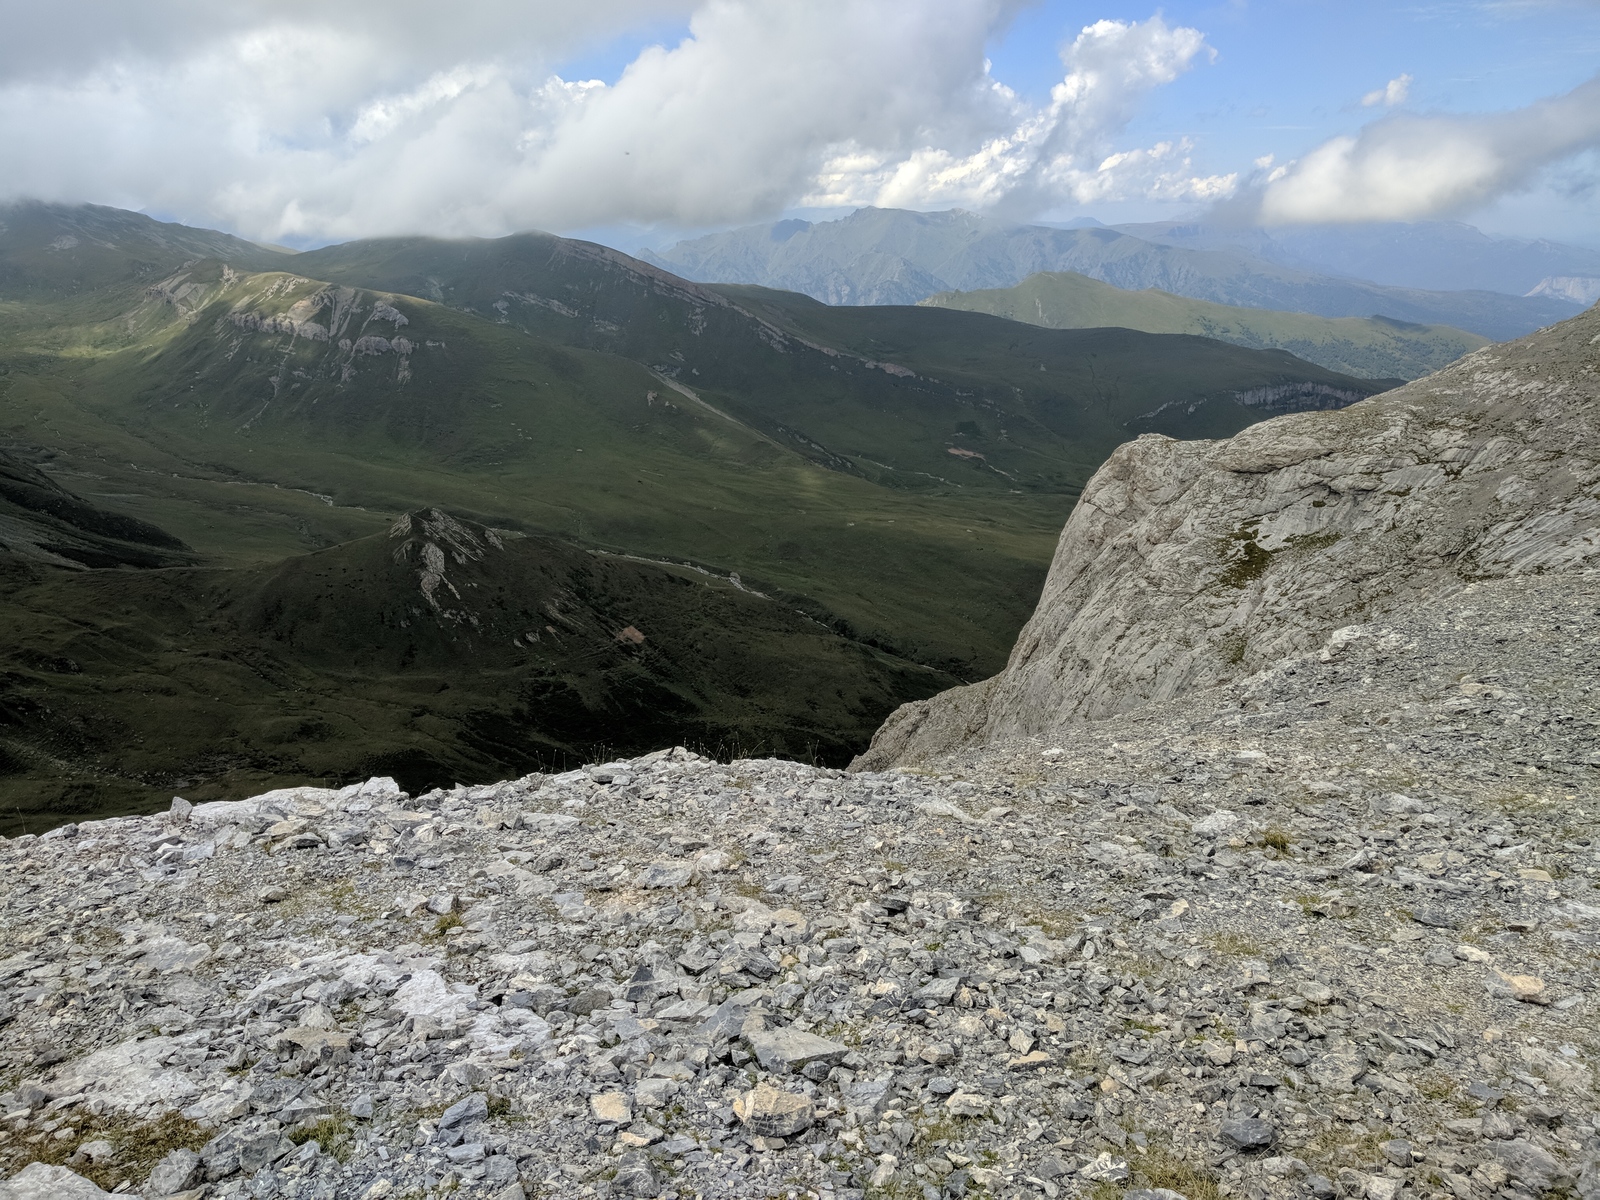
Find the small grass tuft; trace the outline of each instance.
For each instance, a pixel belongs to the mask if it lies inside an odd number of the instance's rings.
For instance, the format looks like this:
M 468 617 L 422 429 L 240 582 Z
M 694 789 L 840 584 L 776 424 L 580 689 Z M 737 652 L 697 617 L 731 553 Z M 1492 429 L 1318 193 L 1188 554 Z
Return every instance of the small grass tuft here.
M 1153 1146 L 1148 1153 L 1134 1162 L 1136 1174 L 1150 1188 L 1164 1188 L 1178 1193 L 1190 1200 L 1220 1200 L 1221 1195 L 1217 1178 L 1210 1172 L 1182 1158 L 1168 1146 Z
M 450 930 L 463 927 L 465 923 L 460 913 L 453 911 L 440 916 L 435 924 L 432 935 L 437 938 L 442 938 L 447 936 Z
M 116 1152 L 107 1162 L 72 1164 L 72 1170 L 109 1192 L 124 1182 L 142 1183 L 156 1163 L 175 1149 L 198 1150 L 214 1137 L 214 1131 L 173 1111 L 153 1121 L 136 1121 L 120 1115 L 107 1114 L 85 1120 L 71 1139 L 59 1140 L 52 1137 L 36 1145 L 14 1142 L 0 1145 L 0 1177 L 8 1177 L 35 1161 L 51 1165 L 64 1165 L 80 1145 L 101 1139 L 112 1144 Z
M 287 1135 L 295 1145 L 303 1145 L 313 1140 L 317 1142 L 322 1152 L 330 1155 L 342 1164 L 348 1162 L 354 1151 L 351 1119 L 348 1113 L 341 1109 L 314 1123 L 298 1126 Z

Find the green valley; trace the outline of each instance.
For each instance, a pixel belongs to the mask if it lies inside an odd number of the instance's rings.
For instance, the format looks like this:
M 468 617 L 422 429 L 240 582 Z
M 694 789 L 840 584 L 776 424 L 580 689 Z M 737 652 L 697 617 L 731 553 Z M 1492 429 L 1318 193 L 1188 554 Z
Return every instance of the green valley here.
M 1034 602 L 1060 528 L 1080 487 L 1115 445 L 1138 432 L 1219 437 L 1284 408 L 1340 406 L 1382 387 L 1276 352 L 1125 330 L 1044 330 L 986 315 L 922 308 L 832 309 L 790 292 L 696 285 L 602 247 L 532 233 L 485 242 L 386 238 L 295 255 L 110 209 L 8 208 L 0 229 L 0 440 L 23 464 L 109 516 L 141 523 L 181 546 L 192 568 L 73 572 L 33 564 L 5 603 L 28 613 L 29 662 L 75 661 L 83 672 L 54 673 L 19 660 L 7 667 L 0 787 L 8 801 L 68 784 L 77 755 L 58 752 L 32 714 L 57 703 L 84 727 L 127 728 L 141 692 L 115 689 L 66 646 L 75 636 L 145 648 L 142 675 L 161 676 L 182 655 L 188 680 L 263 653 L 263 696 L 311 695 L 352 714 L 427 672 L 402 658 L 400 627 L 371 618 L 389 657 L 355 670 L 356 637 L 290 655 L 236 600 L 253 571 L 306 581 L 296 563 L 331 554 L 365 562 L 356 593 L 375 602 L 403 587 L 371 558 L 400 514 L 435 510 L 497 532 L 514 558 L 536 544 L 573 579 L 607 562 L 609 597 L 589 619 L 596 644 L 617 653 L 613 615 L 644 631 L 646 651 L 691 643 L 691 624 L 654 584 L 616 582 L 619 563 L 693 582 L 714 626 L 727 628 L 728 658 L 713 672 L 675 660 L 624 672 L 623 693 L 658 696 L 666 724 L 649 724 L 583 656 L 531 666 L 460 650 L 462 701 L 415 773 L 468 778 L 660 739 L 757 746 L 842 760 L 899 701 L 997 670 Z M 178 778 L 198 797 L 223 793 L 241 770 L 255 780 L 344 776 L 384 759 L 404 722 L 357 718 L 374 737 L 354 740 L 288 701 L 282 724 L 243 721 L 219 759 L 187 740 L 161 762 L 96 741 L 92 769 L 125 778 L 125 803 L 148 803 Z M 585 696 L 571 729 L 526 697 L 533 674 Z M 192 696 L 246 709 L 244 684 L 191 684 Z M 120 625 L 100 623 L 126 597 Z

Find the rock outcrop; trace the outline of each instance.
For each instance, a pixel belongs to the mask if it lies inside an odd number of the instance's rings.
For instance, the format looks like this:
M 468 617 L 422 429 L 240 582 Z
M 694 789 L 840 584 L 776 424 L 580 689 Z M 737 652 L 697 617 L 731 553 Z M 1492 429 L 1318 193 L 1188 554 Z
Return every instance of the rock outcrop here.
M 1600 699 L 1600 572 L 1473 583 L 1445 602 L 1358 630 L 1328 662 L 1315 654 L 1251 679 L 1084 726 L 1071 740 L 955 755 L 941 772 L 840 772 L 772 759 L 716 763 L 679 749 L 572 772 L 408 795 L 387 778 L 335 789 L 297 788 L 0 840 L 0 1200 L 90 1200 L 108 1193 L 201 1200 L 808 1199 L 812 1200 L 1234 1197 L 1252 1200 L 1595 1198 L 1600 1181 L 1595 1022 L 1600 915 L 1592 788 Z
M 1149 434 L 1121 447 L 1093 478 L 1063 532 L 1038 609 L 1021 634 L 1005 672 L 990 680 L 903 707 L 885 724 L 858 765 L 873 769 L 934 758 L 962 746 L 1042 734 L 1072 721 L 1105 717 L 1249 674 L 1286 657 L 1319 649 L 1343 626 L 1426 604 L 1471 580 L 1581 569 L 1600 560 L 1600 314 L 1595 310 L 1519 341 L 1477 351 L 1434 375 L 1340 411 L 1295 414 L 1257 425 L 1223 442 L 1180 442 Z

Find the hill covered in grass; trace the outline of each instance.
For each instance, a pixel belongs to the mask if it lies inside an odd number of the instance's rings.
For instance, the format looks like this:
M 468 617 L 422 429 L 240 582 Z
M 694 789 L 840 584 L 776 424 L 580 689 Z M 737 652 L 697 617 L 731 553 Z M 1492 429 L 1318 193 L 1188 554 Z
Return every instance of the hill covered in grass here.
M 1075 272 L 1040 272 L 1009 288 L 940 293 L 920 302 L 925 306 L 984 313 L 1053 329 L 1089 329 L 1114 326 L 1154 333 L 1193 334 L 1253 348 L 1286 350 L 1300 358 L 1345 373 L 1372 378 L 1411 380 L 1422 376 L 1487 343 L 1489 339 L 1446 326 L 1413 324 L 1382 317 L 1319 317 L 1310 314 L 1241 307 L 1193 299 L 1154 289 L 1128 291 Z
M 763 717 L 762 730 L 790 725 L 815 745 L 844 746 L 871 731 L 873 704 L 933 676 L 971 680 L 1000 667 L 1037 594 L 1061 525 L 1086 479 L 1120 441 L 1150 429 L 1181 437 L 1226 435 L 1277 410 L 1347 404 L 1382 387 L 1275 352 L 1124 330 L 1051 331 L 979 314 L 924 309 L 834 310 L 790 293 L 696 285 L 600 246 L 530 233 L 486 242 L 388 238 L 293 255 L 124 213 L 33 206 L 0 216 L 0 441 L 47 465 L 49 477 L 93 507 L 153 526 L 185 546 L 202 571 L 290 570 L 289 561 L 385 533 L 401 513 L 434 508 L 512 535 L 733 578 L 890 663 L 845 655 L 820 674 L 843 699 L 817 700 L 816 719 Z M 100 605 L 125 594 L 151 645 L 164 644 L 167 614 L 187 610 L 143 576 L 96 578 Z M 465 775 L 495 777 L 535 751 L 499 758 L 435 756 Z M 307 692 L 343 658 L 327 649 L 293 667 Z M 551 727 L 527 743 L 552 753 L 599 742 Z M 732 670 L 698 686 L 708 713 L 735 695 Z M 227 636 L 236 656 L 271 631 L 242 619 Z M 103 676 L 113 723 L 143 701 L 111 686 Z M 50 614 L 60 582 L 40 578 L 29 593 Z M 32 745 L 14 722 L 2 733 L 26 762 Z M 303 777 L 308 760 L 284 758 L 286 775 Z M 76 685 L 64 676 L 30 684 L 49 689 Z
M 413 790 L 538 769 L 557 770 L 662 745 L 685 744 L 725 756 L 777 756 L 841 766 L 897 705 L 955 684 L 956 678 L 862 643 L 780 598 L 705 572 L 584 551 L 558 539 L 495 530 L 430 509 L 404 514 L 389 531 L 260 567 L 66 572 L 0 555 L 8 633 L 0 657 L 0 832 L 40 831 L 54 819 L 161 806 L 176 790 L 195 800 L 227 797 L 254 788 L 392 774 Z

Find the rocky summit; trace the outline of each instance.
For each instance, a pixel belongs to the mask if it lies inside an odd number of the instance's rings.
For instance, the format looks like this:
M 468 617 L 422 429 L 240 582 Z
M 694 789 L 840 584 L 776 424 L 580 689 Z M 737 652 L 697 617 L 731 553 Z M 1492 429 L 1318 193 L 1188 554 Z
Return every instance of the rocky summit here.
M 1557 591 L 1535 576 L 1472 585 L 1430 609 L 1356 627 L 1252 677 L 1080 727 L 1058 743 L 1023 739 L 947 757 L 936 768 L 846 773 L 777 760 L 711 761 L 679 749 L 556 775 L 407 796 L 386 778 L 338 790 L 300 789 L 82 824 L 0 843 L 1 1197 L 237 1198 L 524 1197 L 1132 1197 L 1600 1197 L 1595 1090 L 1600 883 L 1594 846 L 1600 576 L 1574 575 Z
M 1600 1200 L 1597 803 L 1600 649 L 1594 369 L 1600 317 L 1590 315 L 1345 412 L 1292 415 L 1219 445 L 1136 441 L 1101 470 L 1069 525 L 1040 609 L 1001 679 L 904 710 L 852 772 L 772 759 L 715 762 L 679 748 L 568 772 L 409 795 L 388 777 L 65 826 L 0 844 L 0 1200 L 126 1196 L 196 1200 L 598 1197 L 815 1200 L 1349 1198 L 1356 1200 Z

